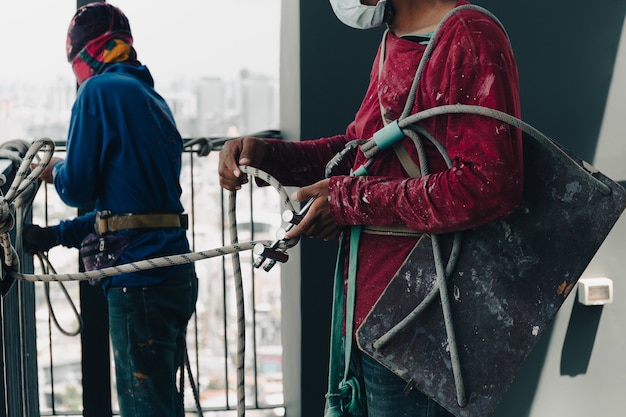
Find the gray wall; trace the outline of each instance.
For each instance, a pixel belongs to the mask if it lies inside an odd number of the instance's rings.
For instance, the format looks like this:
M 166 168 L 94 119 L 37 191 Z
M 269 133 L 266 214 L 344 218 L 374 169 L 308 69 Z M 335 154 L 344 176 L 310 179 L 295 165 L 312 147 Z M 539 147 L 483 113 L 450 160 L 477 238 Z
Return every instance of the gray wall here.
M 529 1 L 512 3 L 493 0 L 476 2 L 496 13 L 508 30 L 520 69 L 523 119 L 558 141 L 616 181 L 626 181 L 624 126 L 622 120 L 626 103 L 626 50 L 619 50 L 626 5 L 625 0 L 570 1 L 565 5 L 561 2 Z M 577 302 L 575 292 L 569 296 L 554 322 L 524 364 L 495 413 L 496 417 L 590 416 L 617 415 L 626 386 L 625 336 L 621 325 L 626 313 L 621 275 L 626 266 L 621 250 L 626 240 L 626 220 L 621 218 L 582 277 L 607 276 L 614 281 L 614 303 L 601 307 L 587 307 Z M 356 111 L 368 82 L 368 76 L 382 30 L 358 31 L 343 26 L 334 16 L 327 1 L 283 2 L 283 39 L 281 63 L 281 127 L 289 140 L 303 140 L 342 132 Z M 331 287 L 336 245 L 304 239 L 297 248 L 301 251 L 283 269 L 285 368 L 285 391 L 288 416 L 321 416 L 326 388 Z
M 566 9 L 562 3 L 536 1 L 510 4 L 491 0 L 479 3 L 491 10 L 503 21 L 510 35 L 520 71 L 523 118 L 587 161 L 616 181 L 626 181 L 623 159 L 626 153 L 624 146 L 624 129 L 619 120 L 623 116 L 626 97 L 625 44 L 620 51 L 626 5 L 625 1 L 601 0 L 592 3 L 580 1 L 568 2 Z M 592 307 L 579 304 L 575 293 L 570 295 L 553 324 L 524 364 L 495 413 L 494 417 L 587 416 L 620 415 L 620 398 L 626 388 L 626 362 L 623 358 L 626 338 L 620 328 L 626 309 L 620 290 L 623 286 L 622 274 L 626 263 L 622 255 L 626 236 L 626 219 L 622 216 L 582 277 L 606 276 L 614 280 L 614 304 Z

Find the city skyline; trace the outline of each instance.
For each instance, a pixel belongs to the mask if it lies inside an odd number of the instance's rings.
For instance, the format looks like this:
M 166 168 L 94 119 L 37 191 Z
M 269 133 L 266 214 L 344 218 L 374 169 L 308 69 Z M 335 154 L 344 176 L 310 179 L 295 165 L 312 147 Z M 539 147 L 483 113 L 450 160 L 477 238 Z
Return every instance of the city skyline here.
M 249 0 L 234 0 L 227 2 L 199 0 L 180 0 L 175 7 L 163 5 L 146 0 L 117 0 L 110 3 L 121 8 L 129 18 L 139 60 L 150 68 L 156 82 L 166 84 L 176 79 L 209 77 L 236 78 L 242 69 L 277 77 L 279 62 L 280 0 L 259 3 Z M 5 42 L 4 53 L 7 58 L 0 70 L 0 76 L 3 82 L 50 83 L 60 79 L 73 79 L 72 71 L 65 58 L 65 43 L 67 27 L 75 9 L 76 0 L 51 1 L 35 0 L 30 2 L 8 1 L 0 2 L 0 35 L 4 39 L 20 39 L 20 42 Z
M 225 135 L 229 120 L 214 120 L 227 114 L 232 120 L 233 112 L 240 114 L 241 109 L 233 109 L 233 99 L 224 100 L 219 97 L 234 97 L 244 74 L 249 74 L 251 82 L 257 77 L 267 77 L 272 85 L 278 77 L 278 65 L 280 4 L 278 0 L 261 5 L 249 0 L 234 0 L 228 3 L 200 0 L 181 0 L 176 7 L 160 6 L 146 0 L 120 0 L 111 3 L 121 8 L 129 16 L 139 60 L 149 68 L 155 80 L 155 87 L 171 105 L 184 135 Z M 52 2 L 44 0 L 34 0 L 27 2 L 0 2 L 0 35 L 6 39 L 19 38 L 21 42 L 6 42 L 4 55 L 8 58 L 0 69 L 0 141 L 18 138 L 31 139 L 46 136 L 60 141 L 65 139 L 76 86 L 71 67 L 66 61 L 64 48 L 67 26 L 75 9 L 75 0 Z M 214 102 L 220 109 L 212 109 L 213 121 L 208 123 L 201 120 L 206 116 L 196 116 L 198 85 L 215 82 L 224 86 L 213 91 L 219 95 L 212 99 L 203 93 L 202 103 Z M 249 109 L 248 122 L 241 127 L 270 123 L 258 130 L 275 127 L 277 120 L 266 114 L 269 109 L 276 109 L 277 102 L 261 104 L 257 109 Z M 206 20 L 210 15 L 218 15 L 225 18 Z M 35 27 L 39 36 L 28 35 Z M 240 9 L 248 10 L 252 13 L 239 13 Z M 189 119 L 199 120 L 190 124 Z

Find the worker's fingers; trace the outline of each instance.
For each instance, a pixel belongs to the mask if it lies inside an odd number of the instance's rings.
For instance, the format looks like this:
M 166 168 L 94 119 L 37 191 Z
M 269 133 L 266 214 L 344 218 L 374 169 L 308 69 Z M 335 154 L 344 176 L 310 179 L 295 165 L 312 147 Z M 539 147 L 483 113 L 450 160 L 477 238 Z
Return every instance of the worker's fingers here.
M 328 187 L 329 181 L 326 179 L 309 186 L 301 188 L 292 195 L 292 199 L 296 201 L 302 201 L 314 199 L 303 219 L 295 226 L 287 232 L 285 237 L 288 239 L 304 236 L 324 239 L 326 240 L 335 238 L 339 235 L 341 228 L 336 222 L 332 216 L 328 199 Z
M 247 137 L 228 140 L 220 152 L 219 158 L 218 171 L 220 181 L 220 185 L 224 188 L 232 191 L 240 189 L 242 184 L 248 183 L 248 176 L 239 169 L 241 165 L 258 167 L 262 161 L 265 155 L 266 144 L 264 140 L 257 138 Z

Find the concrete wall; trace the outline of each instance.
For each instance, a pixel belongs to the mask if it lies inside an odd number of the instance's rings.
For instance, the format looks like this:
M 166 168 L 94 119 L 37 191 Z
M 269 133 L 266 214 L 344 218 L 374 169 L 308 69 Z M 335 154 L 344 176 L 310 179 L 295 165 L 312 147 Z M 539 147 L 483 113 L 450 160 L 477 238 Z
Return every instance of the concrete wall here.
M 626 5 L 624 1 L 600 0 L 593 3 L 574 1 L 567 4 L 539 1 L 506 3 L 495 1 L 480 1 L 481 5 L 493 11 L 507 27 L 519 63 L 523 118 L 616 181 L 626 181 L 626 167 L 623 160 L 626 155 L 625 130 L 622 121 L 626 96 L 626 33 L 623 29 Z M 614 303 L 605 306 L 589 307 L 578 303 L 576 294 L 571 294 L 557 316 L 552 327 L 544 336 L 523 366 L 494 414 L 498 417 L 584 416 L 621 415 L 621 396 L 626 386 L 626 362 L 623 358 L 626 338 L 619 328 L 626 311 L 623 274 L 626 263 L 622 253 L 626 242 L 626 218 L 622 216 L 582 277 L 606 276 L 614 281 Z
M 542 1 L 508 2 L 486 0 L 476 2 L 494 12 L 507 27 L 519 65 L 524 120 L 550 136 L 616 181 L 626 181 L 624 112 L 626 97 L 626 40 L 621 43 L 626 4 L 625 0 L 598 0 L 592 3 L 575 0 L 566 4 Z M 621 253 L 626 241 L 626 220 L 621 218 L 583 276 L 607 276 L 614 281 L 614 303 L 601 307 L 587 307 L 577 302 L 574 292 L 569 296 L 554 322 L 525 363 L 495 413 L 496 417 L 590 416 L 619 415 L 622 394 L 626 388 L 625 336 L 620 322 L 626 315 L 623 273 L 626 263 Z M 334 16 L 327 1 L 283 2 L 283 38 L 281 64 L 281 127 L 289 140 L 303 140 L 342 132 L 356 111 L 368 82 L 368 76 L 382 30 L 358 31 L 343 26 Z M 283 304 L 285 356 L 285 391 L 288 416 L 321 416 L 326 388 L 331 285 L 336 245 L 304 239 L 300 244 L 300 263 L 291 262 L 283 268 Z

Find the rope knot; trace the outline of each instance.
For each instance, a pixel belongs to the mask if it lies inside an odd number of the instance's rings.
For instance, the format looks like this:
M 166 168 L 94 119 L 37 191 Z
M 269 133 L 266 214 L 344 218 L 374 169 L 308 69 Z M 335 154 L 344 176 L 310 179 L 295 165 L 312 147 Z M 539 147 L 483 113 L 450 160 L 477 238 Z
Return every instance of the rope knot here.
M 199 149 L 195 150 L 199 157 L 203 157 L 208 156 L 214 148 L 212 141 L 208 138 L 200 137 L 201 138 L 196 138 L 189 141 L 186 145 L 186 147 L 193 147 L 198 145 Z
M 326 396 L 332 404 L 327 409 L 323 417 L 344 417 L 348 416 L 353 417 L 363 417 L 366 415 L 365 410 L 365 406 L 362 395 L 361 387 L 359 381 L 355 377 L 351 377 L 346 380 L 341 381 L 338 388 L 340 392 L 332 393 L 328 393 Z M 335 403 L 339 400 L 339 404 Z
M 361 387 L 358 379 L 354 377 L 351 377 L 341 382 L 339 388 L 341 397 L 344 403 L 344 409 L 350 416 L 359 417 L 365 416 L 363 399 L 361 395 Z

